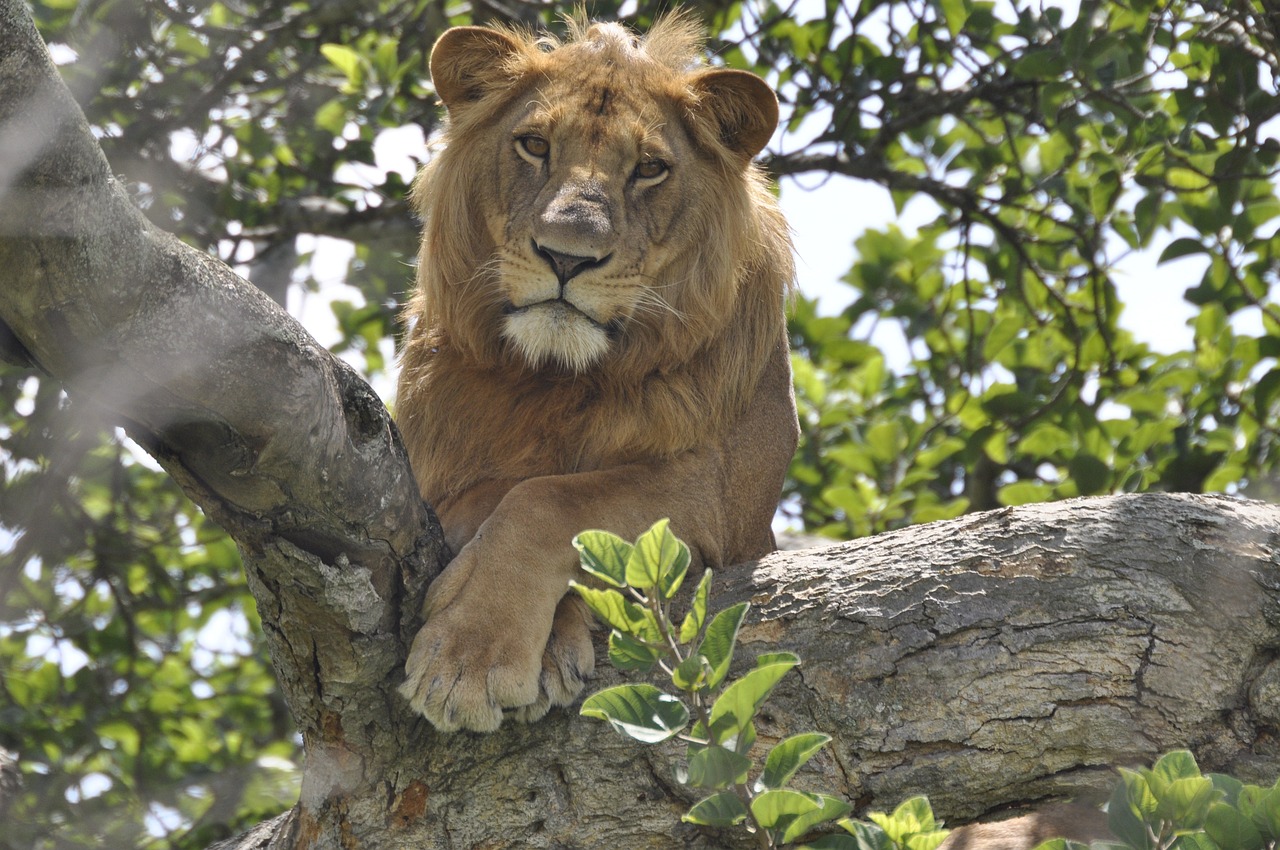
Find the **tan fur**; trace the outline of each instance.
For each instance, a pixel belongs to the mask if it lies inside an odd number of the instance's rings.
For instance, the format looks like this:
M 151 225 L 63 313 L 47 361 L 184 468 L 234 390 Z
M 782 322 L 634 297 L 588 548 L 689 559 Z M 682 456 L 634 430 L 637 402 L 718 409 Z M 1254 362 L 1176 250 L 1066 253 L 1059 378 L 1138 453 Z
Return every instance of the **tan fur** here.
M 1062 838 L 1086 844 L 1096 841 L 1116 841 L 1107 824 L 1107 815 L 1096 807 L 1078 803 L 1055 803 L 1026 814 L 1002 820 L 966 825 L 951 831 L 937 850 L 1029 850 L 1048 840 Z
M 642 40 L 619 25 L 573 23 L 565 44 L 492 29 L 458 28 L 444 34 L 431 53 L 432 77 L 450 115 L 442 145 L 415 183 L 414 199 L 425 223 L 418 280 L 399 388 L 397 416 L 425 499 L 436 509 L 456 558 L 428 592 L 427 620 L 410 653 L 403 692 L 439 729 L 494 730 L 508 708 L 524 720 L 575 699 L 594 663 L 585 613 L 566 588 L 578 567 L 569 541 L 579 530 L 601 527 L 631 538 L 665 515 L 702 563 L 718 566 L 754 558 L 773 548 L 770 523 L 797 434 L 782 306 L 793 272 L 787 226 L 752 159 L 777 125 L 777 102 L 763 81 L 743 72 L 708 68 L 697 60 L 701 40 L 687 19 L 669 15 Z M 586 269 L 562 279 L 555 257 L 580 258 Z

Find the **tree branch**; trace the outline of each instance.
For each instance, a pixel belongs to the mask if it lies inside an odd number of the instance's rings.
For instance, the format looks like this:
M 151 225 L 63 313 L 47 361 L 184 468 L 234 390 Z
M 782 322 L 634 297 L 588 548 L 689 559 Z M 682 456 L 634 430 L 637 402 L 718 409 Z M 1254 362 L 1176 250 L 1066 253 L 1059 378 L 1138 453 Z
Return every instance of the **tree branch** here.
M 1083 499 L 991 511 L 803 552 L 785 552 L 716 575 L 712 610 L 749 600 L 753 606 L 739 635 L 738 673 L 761 652 L 794 651 L 804 659 L 771 696 L 755 724 L 763 747 L 800 732 L 825 731 L 835 739 L 796 779 L 797 788 L 840 795 L 861 809 L 890 809 L 911 795 L 928 794 L 937 813 L 954 824 L 1048 798 L 1100 799 L 1118 778 L 1113 767 L 1146 765 L 1167 750 L 1189 746 L 1205 771 L 1219 770 L 1269 786 L 1280 773 L 1280 750 L 1274 744 L 1280 674 L 1280 507 L 1220 497 L 1152 494 Z M 697 793 L 676 781 L 684 750 L 676 742 L 647 747 L 616 734 L 605 724 L 557 711 L 533 726 L 506 725 L 495 734 L 436 737 L 392 811 L 421 811 L 412 825 L 383 834 L 384 846 L 505 847 L 750 848 L 753 842 L 728 830 L 703 831 L 678 821 Z M 619 684 L 621 675 L 604 668 L 592 689 Z M 230 842 L 217 850 L 247 850 L 260 844 Z
M 328 353 L 270 299 L 214 259 L 155 229 L 133 208 L 56 71 L 21 2 L 5 0 L 0 9 L 0 266 L 6 270 L 0 293 L 0 317 L 19 349 L 52 376 L 121 417 L 131 435 L 159 459 L 193 498 L 237 539 L 273 642 L 273 657 L 290 705 L 304 734 L 331 735 L 356 708 L 367 709 L 396 676 L 425 581 L 444 553 L 434 521 L 421 501 L 403 449 L 384 405 L 350 368 Z M 399 704 L 383 695 L 382 717 Z

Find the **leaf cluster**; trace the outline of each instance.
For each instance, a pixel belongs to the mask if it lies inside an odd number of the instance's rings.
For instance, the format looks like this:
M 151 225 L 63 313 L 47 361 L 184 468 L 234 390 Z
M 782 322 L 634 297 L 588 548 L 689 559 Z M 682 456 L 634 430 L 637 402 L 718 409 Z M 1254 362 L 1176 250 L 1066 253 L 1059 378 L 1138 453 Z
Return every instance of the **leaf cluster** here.
M 1116 786 L 1108 805 L 1110 829 L 1126 847 L 1136 850 L 1259 850 L 1276 847 L 1280 837 L 1280 781 L 1270 787 L 1247 784 L 1224 774 L 1202 774 L 1192 754 L 1186 751 L 1175 751 L 1161 757 L 1152 767 L 1135 770 L 1120 769 L 1121 780 Z
M 56 847 L 200 847 L 274 814 L 297 798 L 292 721 L 277 694 L 252 596 L 247 590 L 234 544 L 189 503 L 171 479 L 147 465 L 91 412 L 72 404 L 53 384 L 0 371 L 0 406 L 26 414 L 0 427 L 0 671 L 0 747 L 18 755 L 24 788 L 10 803 L 0 846 L 33 850 Z
M 606 721 L 620 733 L 650 745 L 677 738 L 687 743 L 685 761 L 677 776 L 691 787 L 715 792 L 697 802 L 682 818 L 686 822 L 711 827 L 745 826 L 763 848 L 790 844 L 837 820 L 851 835 L 822 837 L 809 846 L 839 850 L 932 850 L 947 834 L 937 830 L 927 802 L 922 797 L 905 803 L 891 815 L 873 814 L 873 825 L 845 820 L 852 806 L 837 797 L 789 788 L 794 775 L 831 740 L 823 733 L 802 733 L 785 738 L 766 751 L 762 768 L 753 771 L 752 753 L 758 743 L 754 719 L 773 688 L 801 659 L 789 652 L 758 655 L 754 667 L 736 678 L 729 677 L 737 636 L 749 606 L 739 602 L 707 618 L 712 570 L 706 570 L 692 595 L 688 611 L 677 628 L 669 608 L 691 564 L 688 547 L 670 531 L 669 521 L 663 518 L 631 544 L 609 532 L 589 529 L 573 538 L 584 570 L 604 587 L 572 584 L 597 617 L 610 627 L 610 659 L 618 669 L 649 673 L 659 667 L 670 683 L 670 691 L 645 683 L 618 685 L 586 698 L 580 713 Z
M 584 570 L 604 586 L 598 588 L 575 582 L 572 587 L 610 629 L 609 658 L 619 669 L 648 672 L 660 667 L 675 694 L 648 684 L 621 684 L 586 698 L 580 713 L 604 720 L 618 731 L 644 743 L 657 743 L 678 737 L 688 744 L 682 779 L 693 787 L 716 792 L 696 803 L 683 818 L 686 822 L 709 826 L 731 826 L 745 822 L 764 847 L 774 847 L 809 831 L 814 825 L 846 815 L 850 807 L 834 797 L 804 793 L 786 787 L 799 768 L 830 740 L 825 734 L 805 734 L 784 739 L 769 751 L 763 771 L 752 781 L 750 753 L 756 742 L 755 714 L 779 680 L 800 661 L 793 653 L 773 653 L 757 657 L 755 667 L 734 680 L 728 677 L 739 629 L 750 606 L 740 602 L 707 618 L 712 570 L 706 569 L 692 595 L 688 611 L 677 627 L 670 614 L 671 601 L 683 583 L 691 561 L 688 547 L 670 531 L 669 521 L 663 518 L 631 544 L 607 531 L 587 530 L 573 538 Z

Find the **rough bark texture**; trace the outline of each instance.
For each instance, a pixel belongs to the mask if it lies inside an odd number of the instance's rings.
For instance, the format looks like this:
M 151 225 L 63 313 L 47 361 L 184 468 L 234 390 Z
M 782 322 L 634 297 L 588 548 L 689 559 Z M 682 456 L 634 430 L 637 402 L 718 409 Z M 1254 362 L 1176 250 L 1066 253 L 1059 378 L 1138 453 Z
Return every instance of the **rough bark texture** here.
M 672 780 L 679 747 L 641 748 L 599 724 L 560 711 L 532 727 L 510 726 L 490 736 L 440 736 L 407 712 L 394 690 L 424 584 L 444 551 L 383 406 L 352 372 L 321 349 L 267 298 L 206 256 L 149 227 L 121 191 L 18 0 L 0 2 L 0 346 L 66 382 L 72 393 L 113 409 L 199 503 L 237 538 L 270 639 L 273 662 L 305 739 L 305 779 L 297 808 L 220 848 L 735 847 L 746 842 L 679 823 L 690 798 Z M 741 637 L 745 659 L 764 649 L 791 648 L 804 657 L 757 724 L 762 743 L 800 731 L 829 731 L 836 740 L 798 780 L 865 806 L 890 807 L 909 794 L 928 793 L 941 816 L 959 819 L 1050 796 L 1086 796 L 1111 782 L 1110 765 L 1143 762 L 1168 748 L 1190 746 L 1205 766 L 1268 782 L 1279 773 L 1280 508 L 1222 498 L 1149 494 L 996 511 L 806 553 L 780 554 L 721 576 L 714 605 L 750 598 L 756 607 Z
M 914 794 L 927 793 L 941 816 L 959 822 L 1049 797 L 1099 798 L 1115 779 L 1111 766 L 1145 764 L 1165 750 L 1189 745 L 1205 768 L 1269 783 L 1280 773 L 1277 648 L 1280 644 L 1280 507 L 1216 497 L 1148 495 L 1103 498 L 995 511 L 818 550 L 774 555 L 720 577 L 715 607 L 749 598 L 754 608 L 741 635 L 743 660 L 780 648 L 795 650 L 805 661 L 767 704 L 758 728 L 763 744 L 800 731 L 824 730 L 836 738 L 797 784 L 842 795 L 860 807 L 887 808 Z M 364 846 L 589 848 L 748 847 L 751 843 L 679 823 L 679 816 L 691 800 L 672 778 L 680 746 L 640 747 L 594 722 L 560 712 L 531 727 L 512 726 L 490 736 L 434 736 L 423 727 L 395 782 L 407 790 L 390 805 L 386 831 L 363 833 Z M 259 842 L 223 844 L 223 850 L 275 846 Z M 619 681 L 607 672 L 593 686 Z

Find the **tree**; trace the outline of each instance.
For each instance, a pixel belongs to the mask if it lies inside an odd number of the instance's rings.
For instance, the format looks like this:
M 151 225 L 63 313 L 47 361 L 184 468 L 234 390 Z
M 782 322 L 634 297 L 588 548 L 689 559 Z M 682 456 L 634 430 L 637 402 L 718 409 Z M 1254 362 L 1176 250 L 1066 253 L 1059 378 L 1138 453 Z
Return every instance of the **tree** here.
M 145 816 L 170 844 L 195 847 L 289 805 L 294 793 L 261 768 L 289 755 L 287 700 L 310 753 L 307 827 L 361 821 L 324 796 L 371 747 L 398 768 L 380 775 L 367 760 L 347 800 L 375 793 L 406 827 L 451 795 L 473 743 L 423 741 L 385 694 L 415 597 L 439 556 L 428 519 L 397 487 L 407 482 L 375 397 L 286 324 L 263 330 L 264 300 L 230 293 L 215 264 L 146 229 L 108 178 L 125 169 L 133 199 L 158 224 L 228 260 L 245 262 L 258 285 L 282 298 L 304 232 L 364 239 L 351 266 L 367 302 L 338 308 L 346 347 L 377 372 L 414 241 L 394 171 L 371 193 L 344 185 L 343 163 L 371 161 L 377 127 L 435 123 L 420 53 L 452 19 L 430 3 L 282 11 L 272 6 L 47 5 L 35 10 L 50 42 L 76 45 L 79 59 L 62 67 L 108 152 L 108 169 L 84 134 L 70 130 L 69 104 L 20 47 L 22 9 L 7 6 L 0 30 L 3 89 L 4 165 L 5 351 L 69 382 L 71 393 L 25 369 L 5 370 L 0 387 L 20 417 L 7 426 L 3 525 L 16 532 L 4 581 L 6 668 L 0 744 L 24 751 L 28 782 L 17 822 L 37 822 L 36 841 L 128 845 Z M 981 3 L 832 6 L 810 22 L 771 7 L 749 13 L 742 43 L 717 42 L 728 62 L 773 69 L 795 116 L 831 108 L 831 126 L 817 144 L 770 161 L 779 176 L 829 169 L 937 200 L 940 220 L 917 235 L 868 234 L 850 278 L 857 297 L 845 314 L 826 318 L 801 302 L 794 326 L 808 442 L 795 467 L 792 504 L 810 526 L 861 533 L 1007 502 L 1111 490 L 1257 487 L 1275 467 L 1277 324 L 1267 288 L 1274 272 L 1273 154 L 1264 127 L 1274 111 L 1275 23 L 1258 4 L 1090 7 L 1072 22 L 1048 9 L 1003 24 Z M 1143 245 L 1173 226 L 1184 227 L 1165 255 L 1212 258 L 1194 298 L 1201 307 L 1196 351 L 1162 358 L 1120 330 L 1110 269 L 1120 244 Z M 218 523 L 234 530 L 265 612 L 242 646 L 202 649 L 199 637 L 253 609 L 228 542 L 118 440 L 102 443 L 103 418 L 83 400 L 103 398 Z M 862 340 L 859 320 L 876 310 L 898 320 L 919 356 L 898 375 Z M 313 458 L 327 455 L 294 428 L 327 422 L 326 437 L 367 447 L 360 468 L 319 483 Z M 562 733 L 564 722 L 487 741 L 481 763 Z M 264 633 L 283 672 L 322 669 L 325 688 L 283 675 L 281 700 L 259 660 Z M 530 826 L 554 791 L 531 775 L 528 787 L 547 790 L 485 828 Z M 38 193 L 69 185 L 85 196 L 52 225 Z M 252 373 L 258 386 L 307 388 L 260 405 L 228 380 Z M 1231 732 L 1176 726 L 1167 734 L 1198 736 L 1225 764 Z M 352 609 L 319 588 L 371 589 L 387 605 Z M 664 836 L 673 805 L 653 799 L 639 820 Z M 989 805 L 1044 793 L 1045 781 L 984 798 Z M 744 12 L 734 6 L 704 10 L 718 34 Z M 1248 310 L 1262 317 L 1262 332 L 1233 331 L 1227 319 Z M 38 297 L 17 282 L 43 266 L 50 289 Z M 146 394 L 120 378 L 119 363 L 155 381 Z M 162 374 L 142 354 L 164 326 Z M 967 816 L 985 808 L 956 791 L 948 812 Z M 430 775 L 391 757 L 433 753 Z M 154 287 L 142 294 L 117 273 L 124 263 Z M 39 86 L 39 111 L 24 110 L 22 79 Z M 64 222 L 90 247 L 67 257 Z M 124 315 L 136 323 L 94 343 L 100 329 Z M 369 493 L 391 498 L 392 516 L 369 511 Z M 175 138 L 197 147 L 196 167 L 185 167 Z M 44 302 L 56 281 L 76 296 Z M 40 148 L 58 125 L 66 147 Z M 42 266 L 30 260 L 31 235 L 42 245 Z M 621 799 L 620 786 L 600 784 L 603 799 Z M 380 521 L 399 534 L 367 534 Z M 102 72 L 97 56 L 120 57 Z M 311 646 L 291 626 L 309 626 Z

